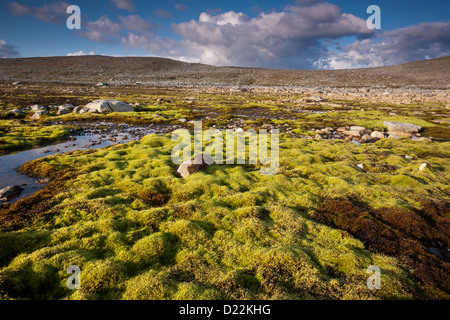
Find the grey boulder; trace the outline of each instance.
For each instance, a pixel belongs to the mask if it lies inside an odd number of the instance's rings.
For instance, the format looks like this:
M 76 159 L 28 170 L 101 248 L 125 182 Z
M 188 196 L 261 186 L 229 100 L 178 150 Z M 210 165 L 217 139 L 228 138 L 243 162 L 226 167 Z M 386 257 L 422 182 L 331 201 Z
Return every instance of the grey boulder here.
M 29 118 L 32 120 L 39 120 L 41 116 L 49 114 L 48 113 L 48 111 L 44 110 L 39 110 L 41 111 L 37 111 Z
M 5 188 L 0 190 L 0 199 L 4 199 L 8 200 L 18 196 L 22 193 L 24 189 L 22 187 L 18 186 L 9 186 Z
M 71 109 L 75 106 L 68 104 L 64 104 L 66 105 L 62 105 L 58 107 L 57 114 L 59 115 L 63 115 L 71 113 Z
M 134 108 L 130 105 L 124 102 L 110 99 L 104 99 L 102 100 L 96 100 L 86 105 L 85 109 L 86 107 L 87 112 L 97 112 L 101 113 L 108 112 L 133 112 Z
M 44 106 L 40 105 L 34 105 L 30 107 L 30 110 L 33 111 L 47 110 L 48 109 Z
M 384 121 L 383 124 L 386 128 L 387 127 L 389 132 L 394 132 L 413 133 L 417 133 L 422 130 L 422 127 L 420 126 L 408 123 L 398 122 L 388 121 Z

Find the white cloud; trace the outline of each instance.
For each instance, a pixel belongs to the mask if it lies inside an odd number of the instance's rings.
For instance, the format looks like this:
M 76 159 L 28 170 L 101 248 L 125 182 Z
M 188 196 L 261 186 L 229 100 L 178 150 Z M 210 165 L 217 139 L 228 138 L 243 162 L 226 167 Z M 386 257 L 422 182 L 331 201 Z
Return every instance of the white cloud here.
M 83 56 L 96 55 L 95 52 L 92 51 L 88 53 L 86 53 L 82 51 L 77 51 L 79 52 L 69 53 L 65 56 Z
M 118 8 L 119 9 L 121 9 L 131 11 L 135 11 L 135 7 L 134 3 L 130 0 L 111 0 L 112 4 Z
M 0 58 L 16 58 L 20 57 L 20 55 L 16 47 L 7 43 L 5 40 L 0 39 Z
M 366 21 L 351 14 L 341 13 L 340 8 L 332 4 L 313 1 L 312 5 L 307 6 L 303 4 L 290 6 L 280 12 L 262 13 L 256 17 L 252 18 L 242 13 L 230 11 L 215 16 L 204 12 L 200 15 L 199 19 L 173 25 L 173 31 L 184 37 L 183 45 L 186 49 L 189 56 L 199 56 L 202 63 L 217 65 L 232 65 L 278 67 L 288 66 L 305 67 L 311 67 L 312 62 L 317 59 L 317 55 L 324 54 L 326 50 L 321 41 L 328 39 L 338 39 L 345 36 L 358 35 L 372 36 L 373 31 L 367 28 Z
M 372 67 L 401 64 L 407 62 L 445 56 L 450 55 L 450 22 L 438 22 L 434 23 L 424 23 L 390 31 L 383 32 L 373 39 L 359 40 L 344 47 L 343 52 L 329 52 L 327 56 L 317 61 L 316 64 L 319 68 L 328 69 L 342 69 L 362 67 Z
M 120 36 L 120 31 L 121 29 L 120 24 L 113 22 L 105 15 L 95 21 L 91 21 L 87 22 L 85 27 L 86 31 L 78 31 L 76 32 L 79 36 L 87 38 L 93 41 L 102 43 L 103 42 L 114 42 L 114 38 Z

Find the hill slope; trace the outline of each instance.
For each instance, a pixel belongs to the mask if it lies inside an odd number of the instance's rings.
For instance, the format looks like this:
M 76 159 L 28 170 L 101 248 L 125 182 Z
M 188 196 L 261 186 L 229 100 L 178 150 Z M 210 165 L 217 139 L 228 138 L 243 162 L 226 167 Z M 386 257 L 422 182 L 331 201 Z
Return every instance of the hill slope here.
M 223 85 L 304 86 L 355 87 L 380 86 L 392 87 L 413 86 L 436 88 L 448 88 L 450 81 L 450 56 L 434 59 L 413 62 L 395 66 L 361 69 L 339 70 L 287 70 L 229 67 L 217 67 L 206 65 L 182 62 L 169 59 L 148 57 L 118 57 L 96 56 L 84 56 L 80 57 L 53 57 L 6 59 L 0 59 L 0 80 L 94 82 L 107 82 L 121 84 L 132 84 L 136 82 L 141 82 L 149 84 L 174 85 Z

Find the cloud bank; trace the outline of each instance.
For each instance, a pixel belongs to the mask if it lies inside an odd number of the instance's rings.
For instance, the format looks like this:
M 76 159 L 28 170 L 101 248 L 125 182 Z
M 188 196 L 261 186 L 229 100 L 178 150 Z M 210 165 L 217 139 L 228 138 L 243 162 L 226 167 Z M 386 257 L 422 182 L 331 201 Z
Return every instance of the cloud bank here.
M 296 0 L 294 4 L 286 6 L 283 10 L 266 12 L 256 9 L 252 12 L 257 16 L 250 16 L 244 13 L 232 11 L 224 12 L 219 8 L 209 9 L 201 13 L 197 19 L 170 24 L 174 36 L 161 36 L 158 32 L 162 26 L 138 14 L 118 15 L 111 18 L 106 14 L 95 20 L 83 20 L 82 30 L 74 31 L 74 34 L 98 43 L 109 43 L 123 46 L 125 53 L 135 48 L 145 50 L 150 55 L 221 66 L 226 65 L 256 67 L 314 69 L 339 69 L 393 65 L 413 61 L 450 55 L 450 22 L 429 22 L 390 31 L 376 31 L 368 29 L 366 19 L 342 11 L 339 7 L 324 0 Z M 31 15 L 42 21 L 53 23 L 65 23 L 67 3 L 60 0 L 38 7 L 25 6 L 13 1 L 7 4 L 8 11 L 15 16 Z M 132 0 L 110 0 L 110 4 L 121 10 L 135 11 L 135 6 Z M 2 40 L 0 44 L 1 56 L 20 56 L 17 49 Z M 160 18 L 173 18 L 172 12 L 161 9 L 153 11 L 153 15 Z M 175 2 L 174 10 L 183 11 L 190 9 L 185 5 Z M 345 40 L 347 44 L 350 38 L 353 42 L 341 48 L 340 44 Z
M 4 40 L 0 39 L 0 58 L 17 58 L 22 56 L 20 54 L 16 47 L 7 43 Z
M 71 5 L 63 1 L 59 1 L 46 4 L 40 7 L 30 7 L 20 4 L 16 2 L 11 2 L 7 4 L 7 8 L 10 14 L 17 16 L 21 16 L 30 15 L 40 20 L 47 22 L 61 24 L 65 23 L 67 18 L 67 12 L 66 14 L 67 7 Z
M 231 11 L 217 15 L 213 15 L 203 12 L 197 20 L 172 25 L 173 31 L 184 38 L 183 45 L 189 55 L 198 57 L 202 63 L 217 65 L 228 65 L 278 67 L 288 66 L 305 67 L 311 67 L 318 56 L 325 54 L 327 50 L 323 41 L 331 39 L 337 39 L 348 36 L 370 37 L 375 32 L 367 28 L 366 21 L 351 14 L 342 13 L 339 7 L 333 4 L 314 1 L 309 5 L 304 2 L 291 6 L 280 12 L 262 13 L 253 18 L 243 13 Z
M 373 39 L 360 40 L 348 45 L 344 47 L 343 52 L 330 52 L 323 58 L 316 63 L 318 67 L 324 69 L 341 69 L 363 67 L 374 67 L 399 64 L 412 61 L 434 58 L 450 55 L 450 22 L 438 22 L 436 23 L 424 23 L 417 25 L 385 32 L 378 35 Z

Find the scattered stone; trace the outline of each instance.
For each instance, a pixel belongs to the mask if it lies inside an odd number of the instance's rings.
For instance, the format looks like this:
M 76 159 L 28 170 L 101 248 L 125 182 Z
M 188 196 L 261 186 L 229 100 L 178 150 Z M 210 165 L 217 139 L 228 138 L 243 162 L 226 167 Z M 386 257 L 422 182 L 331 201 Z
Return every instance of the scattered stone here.
M 22 82 L 20 81 L 15 81 L 17 82 L 13 82 L 12 85 L 22 85 Z
M 40 105 L 34 105 L 30 107 L 30 110 L 33 111 L 47 110 L 48 109 L 44 106 Z
M 410 160 L 414 159 L 413 158 L 412 156 L 406 155 L 405 154 L 405 159 Z
M 59 115 L 63 115 L 71 113 L 70 109 L 71 108 L 67 106 L 69 105 L 61 105 L 63 106 L 59 106 L 58 109 L 57 114 Z M 74 107 L 72 106 L 71 106 L 72 108 Z
M 366 128 L 361 126 L 351 126 L 349 129 L 349 131 L 362 131 L 366 130 Z
M 404 132 L 392 131 L 387 132 L 390 134 L 394 134 L 397 135 L 401 137 L 412 138 L 412 135 L 413 134 Z
M 188 121 L 185 119 L 179 119 L 178 121 L 184 123 Z
M 103 99 L 101 100 L 96 100 L 86 105 L 85 109 L 89 112 L 97 112 L 101 113 L 108 112 L 133 112 L 134 108 L 130 105 L 124 102 L 110 99 Z
M 9 186 L 5 188 L 0 190 L 0 199 L 4 199 L 8 201 L 9 200 L 18 196 L 22 193 L 24 189 L 22 187 L 18 186 Z
M 201 170 L 205 170 L 208 166 L 214 163 L 214 159 L 210 156 L 205 154 L 198 154 L 193 157 L 193 159 L 187 160 L 185 161 L 178 167 L 177 172 L 180 176 L 185 178 L 192 174 L 197 172 Z
M 10 112 L 8 113 L 12 113 L 16 115 L 23 114 L 23 111 L 20 109 L 13 109 L 8 111 Z
M 361 137 L 361 132 L 359 131 L 353 131 L 347 130 L 343 132 L 345 135 L 359 138 Z
M 39 110 L 41 111 L 37 111 L 29 118 L 32 120 L 39 120 L 41 116 L 49 114 L 48 113 L 48 111 L 44 110 Z
M 366 143 L 374 142 L 374 138 L 367 134 L 364 134 L 361 138 L 362 141 Z
M 86 112 L 84 107 L 80 106 L 77 106 L 79 107 L 75 107 L 73 110 L 73 113 L 77 114 L 81 114 Z
M 403 138 L 399 135 L 394 133 L 390 133 L 388 139 L 393 139 L 397 140 Z
M 100 82 L 95 85 L 98 87 L 108 87 L 109 85 L 109 83 Z
M 353 140 L 350 142 L 358 146 L 361 146 L 362 144 L 356 140 Z
M 365 171 L 366 169 L 365 165 L 363 163 L 355 165 L 362 170 Z
M 385 137 L 384 133 L 379 131 L 374 131 L 371 133 L 371 137 L 377 139 L 384 139 Z
M 427 163 L 422 163 L 420 167 L 419 166 L 419 171 L 422 171 L 428 168 L 430 168 L 430 165 Z
M 385 121 L 384 120 L 383 125 L 388 128 L 388 131 L 393 132 L 413 133 L 417 133 L 422 130 L 422 127 L 420 126 L 408 123 L 398 122 L 389 121 Z
M 38 184 L 48 184 L 51 180 L 51 178 L 41 178 L 43 179 L 39 179 L 35 180 L 35 183 Z

